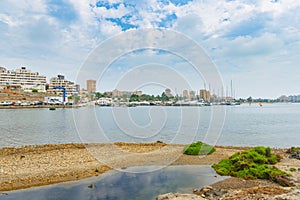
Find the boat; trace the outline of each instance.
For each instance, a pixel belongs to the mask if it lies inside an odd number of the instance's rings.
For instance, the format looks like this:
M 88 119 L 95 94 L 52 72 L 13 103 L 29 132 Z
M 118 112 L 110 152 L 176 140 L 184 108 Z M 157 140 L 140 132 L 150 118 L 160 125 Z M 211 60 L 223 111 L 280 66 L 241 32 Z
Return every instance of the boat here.
M 49 110 L 56 110 L 56 108 L 54 107 L 50 107 Z

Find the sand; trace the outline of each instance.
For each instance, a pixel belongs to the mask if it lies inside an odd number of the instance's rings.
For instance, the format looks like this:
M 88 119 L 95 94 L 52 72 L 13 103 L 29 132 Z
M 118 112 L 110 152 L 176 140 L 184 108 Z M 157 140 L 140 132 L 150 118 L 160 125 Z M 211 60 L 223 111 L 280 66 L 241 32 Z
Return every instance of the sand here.
M 0 149 L 0 191 L 6 191 L 51 184 L 81 179 L 98 175 L 107 171 L 113 168 L 118 169 L 126 170 L 126 168 L 131 166 L 152 165 L 161 165 L 165 166 L 172 165 L 210 165 L 214 164 L 238 151 L 248 149 L 240 147 L 216 147 L 216 152 L 211 155 L 205 156 L 192 156 L 181 154 L 185 145 L 177 144 L 166 144 L 158 142 L 156 143 L 137 144 L 131 143 L 97 144 L 66 144 L 52 145 L 30 146 L 19 148 L 6 148 Z M 289 159 L 284 149 L 279 149 L 274 151 L 283 157 L 282 161 L 275 165 L 279 168 L 290 173 L 296 178 L 300 179 L 299 171 L 300 165 L 300 160 Z M 222 187 L 234 185 L 235 180 L 219 183 Z M 297 168 L 295 172 L 289 172 L 290 167 Z

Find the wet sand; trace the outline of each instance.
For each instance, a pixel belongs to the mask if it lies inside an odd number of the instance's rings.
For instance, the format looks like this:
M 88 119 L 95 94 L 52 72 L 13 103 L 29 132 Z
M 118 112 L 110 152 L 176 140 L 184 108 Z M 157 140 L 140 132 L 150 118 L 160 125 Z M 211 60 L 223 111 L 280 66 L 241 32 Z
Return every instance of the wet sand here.
M 153 165 L 211 165 L 239 150 L 235 148 L 219 148 L 214 154 L 204 157 L 183 155 L 182 152 L 184 145 L 178 145 L 174 144 L 168 145 L 161 143 L 132 144 L 128 143 L 116 143 L 114 144 L 90 144 L 86 145 L 80 144 L 66 144 L 54 145 L 28 146 L 20 148 L 8 148 L 0 149 L 0 191 L 5 191 L 44 185 L 75 180 L 93 176 L 107 171 L 113 168 L 125 168 L 130 166 Z

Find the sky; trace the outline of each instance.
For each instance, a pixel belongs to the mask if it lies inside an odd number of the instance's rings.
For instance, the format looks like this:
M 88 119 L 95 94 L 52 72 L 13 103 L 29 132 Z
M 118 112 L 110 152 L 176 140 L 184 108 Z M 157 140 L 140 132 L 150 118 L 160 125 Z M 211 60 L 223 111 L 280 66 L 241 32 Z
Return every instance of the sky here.
M 121 34 L 148 28 L 156 28 L 173 31 L 183 35 L 198 44 L 214 64 L 224 84 L 224 88 L 210 88 L 216 93 L 223 90 L 225 94 L 229 90 L 231 79 L 235 96 L 245 98 L 250 97 L 275 98 L 281 95 L 300 95 L 300 53 L 300 0 L 149 0 L 145 1 L 121 0 L 33 0 L 0 0 L 0 65 L 8 69 L 14 69 L 25 66 L 31 70 L 47 76 L 48 79 L 59 74 L 64 74 L 68 80 L 76 81 L 81 68 L 95 49 L 104 42 Z M 113 90 L 114 88 L 127 90 L 126 85 L 120 85 L 120 80 L 130 74 L 134 74 L 142 80 L 150 77 L 170 80 L 169 85 L 159 83 L 155 81 L 139 85 L 134 89 L 140 89 L 150 93 L 160 93 L 165 87 L 173 84 L 172 91 L 180 93 L 183 89 L 182 84 L 173 83 L 170 74 L 182 76 L 188 83 L 190 89 L 197 90 L 205 87 L 208 89 L 210 84 L 201 74 L 197 73 L 188 61 L 181 57 L 170 52 L 144 49 L 122 55 L 109 65 L 103 76 L 97 78 L 97 87 L 99 91 Z M 80 82 L 81 86 L 85 88 L 85 84 Z

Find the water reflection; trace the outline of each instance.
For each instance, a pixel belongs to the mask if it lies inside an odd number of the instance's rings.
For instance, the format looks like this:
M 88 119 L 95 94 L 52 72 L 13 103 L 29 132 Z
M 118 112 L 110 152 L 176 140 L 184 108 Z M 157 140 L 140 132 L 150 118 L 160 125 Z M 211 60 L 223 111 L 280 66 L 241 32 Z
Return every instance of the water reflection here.
M 171 166 L 161 170 L 148 173 L 136 173 L 113 171 L 99 176 L 75 182 L 58 184 L 56 185 L 10 192 L 6 196 L 2 195 L 0 199 L 10 200 L 11 199 L 20 199 L 24 200 L 28 199 L 51 200 L 77 199 L 80 200 L 85 199 L 110 200 L 114 199 L 127 200 L 155 199 L 156 196 L 163 193 L 174 192 L 191 193 L 194 187 L 200 187 L 225 179 L 222 177 L 218 176 L 210 166 Z M 145 167 L 132 167 L 127 170 L 136 172 L 140 170 L 143 171 L 151 171 L 151 167 L 146 167 L 150 169 L 145 169 Z

